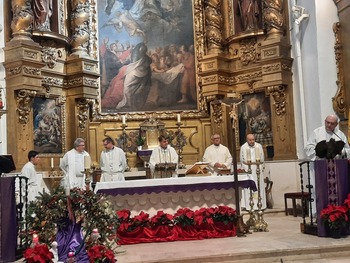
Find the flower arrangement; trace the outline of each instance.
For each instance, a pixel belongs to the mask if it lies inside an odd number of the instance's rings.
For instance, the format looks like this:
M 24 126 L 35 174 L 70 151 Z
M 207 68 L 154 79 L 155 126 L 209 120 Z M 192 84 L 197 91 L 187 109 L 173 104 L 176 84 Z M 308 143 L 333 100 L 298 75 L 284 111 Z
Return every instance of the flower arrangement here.
M 150 218 L 150 222 L 152 227 L 160 226 L 163 225 L 167 225 L 171 226 L 173 223 L 173 216 L 169 214 L 165 213 L 162 211 L 157 211 L 157 214 Z
M 194 220 L 195 214 L 192 210 L 191 210 L 187 208 L 182 208 L 178 209 L 174 216 L 174 224 L 179 224 L 183 226 L 185 226 L 194 225 L 195 219 Z M 198 221 L 198 218 L 197 219 Z
M 327 207 L 322 210 L 320 214 L 321 218 L 324 223 L 328 223 L 330 229 L 339 229 L 343 228 L 348 220 L 347 212 L 348 210 L 345 206 L 329 205 Z
M 117 213 L 118 218 L 119 228 L 122 231 L 131 231 L 137 228 L 137 227 L 141 227 L 148 226 L 149 224 L 149 214 L 145 213 L 141 210 L 140 214 L 134 217 L 130 217 L 131 214 L 129 210 L 124 209 L 122 210 L 118 210 Z
M 96 244 L 88 249 L 88 254 L 90 262 L 91 263 L 115 263 L 116 261 L 115 262 L 114 254 L 112 250 L 103 245 Z
M 53 257 L 54 257 L 52 252 L 50 252 L 48 246 L 45 244 L 37 244 L 33 247 L 31 247 L 27 249 L 24 253 L 24 256 L 25 262 L 30 263 L 49 263 L 53 262 Z
M 21 238 L 28 240 L 28 236 L 34 233 L 38 234 L 41 244 L 50 244 L 56 240 L 56 235 L 57 229 L 63 228 L 67 223 L 67 219 L 69 216 L 68 209 L 73 215 L 76 223 L 81 222 L 81 232 L 83 232 L 85 244 L 87 251 L 96 244 L 102 245 L 105 243 L 108 248 L 112 243 L 117 241 L 116 231 L 119 226 L 118 218 L 109 201 L 106 200 L 103 195 L 96 194 L 92 191 L 88 191 L 76 188 L 72 189 L 69 197 L 67 197 L 63 188 L 59 187 L 52 193 L 44 193 L 37 197 L 35 201 L 31 202 L 28 207 L 28 217 L 26 218 L 27 226 L 27 233 L 22 233 Z M 98 229 L 99 233 L 98 240 L 91 242 L 88 237 L 92 234 L 94 229 Z M 29 253 L 29 249 L 24 253 Z M 68 198 L 70 201 L 68 206 Z

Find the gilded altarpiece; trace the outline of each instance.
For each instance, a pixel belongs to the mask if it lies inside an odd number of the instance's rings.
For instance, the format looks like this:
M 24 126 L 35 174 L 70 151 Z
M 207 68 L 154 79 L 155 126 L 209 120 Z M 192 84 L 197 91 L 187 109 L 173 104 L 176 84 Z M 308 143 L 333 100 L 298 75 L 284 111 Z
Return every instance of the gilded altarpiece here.
M 191 164 L 202 159 L 203 151 L 210 143 L 210 135 L 217 131 L 223 135 L 223 143 L 230 146 L 232 138 L 231 134 L 232 128 L 231 123 L 237 124 L 238 111 L 234 114 L 227 109 L 217 106 L 213 109 L 213 102 L 230 97 L 241 99 L 246 95 L 264 92 L 269 100 L 270 106 L 273 140 L 276 159 L 288 159 L 295 158 L 295 144 L 291 70 L 290 45 L 286 36 L 286 22 L 287 2 L 280 0 L 263 0 L 255 7 L 256 17 L 250 17 L 244 1 L 200 0 L 192 0 L 192 14 L 187 16 L 193 19 L 193 35 L 186 36 L 188 42 L 187 46 L 193 48 L 195 75 L 196 100 L 189 108 L 171 105 L 166 110 L 157 106 L 146 111 L 130 111 L 126 108 L 110 112 L 104 112 L 101 107 L 101 97 L 104 92 L 101 88 L 102 67 L 100 55 L 104 37 L 99 39 L 99 29 L 121 30 L 130 36 L 134 33 L 143 38 L 142 29 L 135 27 L 133 32 L 127 27 L 133 24 L 127 20 L 126 10 L 130 11 L 133 6 L 128 7 L 120 5 L 129 1 L 115 1 L 114 16 L 99 25 L 98 12 L 106 12 L 106 7 L 91 0 L 80 2 L 76 0 L 70 2 L 55 4 L 53 14 L 49 19 L 50 27 L 44 30 L 40 27 L 32 31 L 34 15 L 31 6 L 15 0 L 5 6 L 12 15 L 6 18 L 12 26 L 7 32 L 9 42 L 5 48 L 5 59 L 7 94 L 9 117 L 9 127 L 15 127 L 15 134 L 22 134 L 33 131 L 33 125 L 26 125 L 25 132 L 16 114 L 17 108 L 14 98 L 17 90 L 27 90 L 27 92 L 51 93 L 55 96 L 64 97 L 66 124 L 66 144 L 68 150 L 76 137 L 87 138 L 88 148 L 94 162 L 98 163 L 104 136 L 109 136 L 115 139 L 120 138 L 124 130 L 127 135 L 138 132 L 140 123 L 151 118 L 164 122 L 166 129 L 175 133 L 180 127 L 186 142 L 182 152 L 184 164 Z M 130 167 L 139 165 L 136 153 L 127 149 Z M 9 133 L 9 143 L 23 143 L 22 138 Z M 162 3 L 155 6 L 159 9 L 176 8 L 182 1 L 172 7 Z M 33 140 L 27 139 L 27 150 L 33 147 Z M 144 17 L 146 23 L 154 18 L 151 14 Z M 24 149 L 13 153 L 17 155 L 24 155 Z M 122 116 L 126 118 L 126 125 L 122 127 Z M 177 114 L 181 114 L 181 122 L 177 121 Z M 109 38 L 118 46 L 117 39 Z M 65 20 L 70 21 L 69 25 L 61 22 Z M 176 102 L 181 101 L 182 97 L 176 97 Z M 10 9 L 19 4 L 20 8 Z M 144 1 L 146 5 L 153 1 Z M 44 166 L 48 166 L 49 162 L 44 162 Z M 26 160 L 21 157 L 21 163 Z

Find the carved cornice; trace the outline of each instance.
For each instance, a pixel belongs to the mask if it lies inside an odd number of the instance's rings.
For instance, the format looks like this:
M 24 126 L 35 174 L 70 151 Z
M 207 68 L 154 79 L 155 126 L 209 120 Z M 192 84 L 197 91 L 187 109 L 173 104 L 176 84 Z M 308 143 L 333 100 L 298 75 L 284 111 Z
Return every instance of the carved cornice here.
M 276 86 L 272 86 L 267 88 L 268 93 L 271 94 L 274 100 L 273 105 L 275 109 L 276 115 L 281 117 L 282 116 L 286 114 L 286 103 L 287 96 L 285 90 L 286 89 L 285 85 L 278 85 Z
M 345 93 L 344 77 L 343 64 L 343 52 L 340 33 L 340 29 L 341 27 L 339 22 L 335 23 L 334 23 L 333 27 L 333 31 L 335 36 L 335 41 L 334 48 L 336 64 L 337 72 L 337 80 L 336 82 L 337 86 L 337 90 L 336 94 L 332 99 L 333 108 L 334 110 L 340 118 L 341 119 L 346 119 L 347 117 L 347 109 Z
M 54 86 L 63 88 L 64 86 L 64 82 L 63 78 L 46 77 L 44 77 L 43 76 L 42 81 L 43 86 Z
M 17 93 L 16 103 L 17 103 L 18 120 L 20 124 L 25 125 L 28 123 L 29 117 L 32 107 L 33 97 L 35 97 L 36 93 L 36 91 L 26 90 L 19 90 Z

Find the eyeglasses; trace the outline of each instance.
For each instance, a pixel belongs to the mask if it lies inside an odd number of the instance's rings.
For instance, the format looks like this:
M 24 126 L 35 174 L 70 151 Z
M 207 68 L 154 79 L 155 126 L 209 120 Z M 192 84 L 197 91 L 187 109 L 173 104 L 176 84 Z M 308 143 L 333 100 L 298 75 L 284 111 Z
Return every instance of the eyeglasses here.
M 80 146 L 85 146 L 85 144 L 79 144 L 81 145 L 77 145 Z
M 220 137 L 214 137 L 213 139 L 215 140 L 216 139 L 220 139 Z
M 105 146 L 106 146 L 111 143 L 109 142 L 105 143 L 102 144 Z

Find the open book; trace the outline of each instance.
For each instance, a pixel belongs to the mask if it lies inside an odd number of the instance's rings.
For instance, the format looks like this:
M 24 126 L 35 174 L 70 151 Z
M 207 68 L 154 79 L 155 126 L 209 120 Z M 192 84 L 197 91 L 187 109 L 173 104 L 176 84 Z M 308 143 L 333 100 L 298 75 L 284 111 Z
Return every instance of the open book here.
M 196 162 L 196 163 L 192 165 L 189 169 L 186 170 L 185 175 L 193 174 L 202 175 L 207 174 L 208 172 L 206 168 L 208 166 L 209 162 Z

